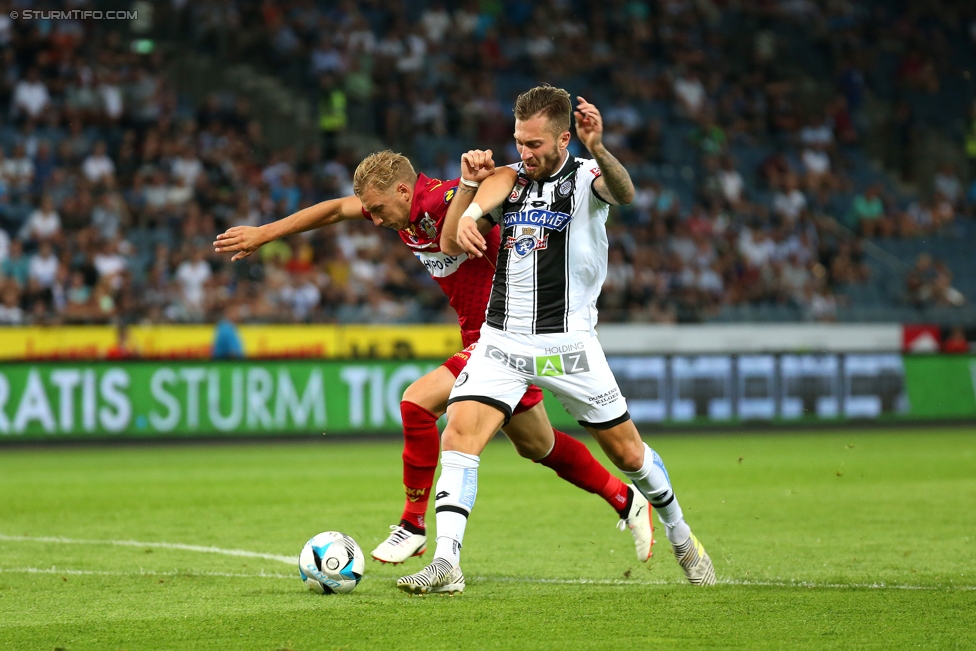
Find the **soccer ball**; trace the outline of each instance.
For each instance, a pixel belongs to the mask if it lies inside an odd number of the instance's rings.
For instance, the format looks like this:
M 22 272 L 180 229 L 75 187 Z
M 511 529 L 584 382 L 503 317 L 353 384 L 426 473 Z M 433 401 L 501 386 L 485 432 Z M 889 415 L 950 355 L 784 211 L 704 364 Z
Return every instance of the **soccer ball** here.
M 351 537 L 339 532 L 328 531 L 316 535 L 306 543 L 299 557 L 299 567 L 301 579 L 311 591 L 320 594 L 349 593 L 357 586 L 363 576 L 365 563 L 364 556 L 359 546 Z

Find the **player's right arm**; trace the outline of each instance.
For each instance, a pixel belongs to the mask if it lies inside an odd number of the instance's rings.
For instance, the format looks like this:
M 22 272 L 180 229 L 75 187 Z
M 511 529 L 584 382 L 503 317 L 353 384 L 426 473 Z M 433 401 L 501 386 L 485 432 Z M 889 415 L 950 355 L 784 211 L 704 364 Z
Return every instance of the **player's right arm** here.
M 517 173 L 509 167 L 497 168 L 493 175 L 482 181 L 473 199 L 457 223 L 455 241 L 458 247 L 470 257 L 482 257 L 487 247 L 484 234 L 494 225 L 483 216 L 492 211 L 508 197 L 515 185 Z
M 357 196 L 348 196 L 318 203 L 279 220 L 259 227 L 243 226 L 235 226 L 218 235 L 216 240 L 213 244 L 216 252 L 236 252 L 231 260 L 235 261 L 245 258 L 265 244 L 283 237 L 348 220 L 364 218 L 363 207 Z
M 442 252 L 448 255 L 457 256 L 465 252 L 457 241 L 458 225 L 464 215 L 469 214 L 469 208 L 478 189 L 478 184 L 482 184 L 496 175 L 508 173 L 508 168 L 496 168 L 492 156 L 492 150 L 470 150 L 461 156 L 461 179 L 457 187 L 457 191 L 448 208 L 442 228 L 439 245 Z M 489 219 L 475 219 L 475 229 L 480 235 L 487 232 L 494 226 Z M 466 185 L 466 182 L 474 182 L 474 186 Z

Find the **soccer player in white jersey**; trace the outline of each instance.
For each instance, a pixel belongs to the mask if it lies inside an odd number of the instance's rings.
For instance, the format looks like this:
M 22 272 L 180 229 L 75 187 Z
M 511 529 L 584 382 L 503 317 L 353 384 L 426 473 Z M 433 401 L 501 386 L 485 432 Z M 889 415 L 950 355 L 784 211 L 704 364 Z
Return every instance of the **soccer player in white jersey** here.
M 518 96 L 515 106 L 515 139 L 522 161 L 486 179 L 462 215 L 452 208 L 444 228 L 440 247 L 447 253 L 481 257 L 487 249 L 484 235 L 497 223 L 502 230 L 494 281 L 479 344 L 456 381 L 448 403 L 448 424 L 442 436 L 441 474 L 435 489 L 437 544 L 433 562 L 421 571 L 398 579 L 398 588 L 411 594 L 425 593 L 450 583 L 459 566 L 464 531 L 476 498 L 479 455 L 492 436 L 510 419 L 515 406 L 531 382 L 551 390 L 566 408 L 597 440 L 610 459 L 648 500 L 661 519 L 680 565 L 692 585 L 711 585 L 716 581 L 712 562 L 685 521 L 661 457 L 641 440 L 596 336 L 597 298 L 606 276 L 608 243 L 605 224 L 610 206 L 630 203 L 635 191 L 627 170 L 602 146 L 602 119 L 597 108 L 580 97 L 575 113 L 576 133 L 594 159 L 578 159 L 568 153 L 572 104 L 568 92 L 544 84 Z

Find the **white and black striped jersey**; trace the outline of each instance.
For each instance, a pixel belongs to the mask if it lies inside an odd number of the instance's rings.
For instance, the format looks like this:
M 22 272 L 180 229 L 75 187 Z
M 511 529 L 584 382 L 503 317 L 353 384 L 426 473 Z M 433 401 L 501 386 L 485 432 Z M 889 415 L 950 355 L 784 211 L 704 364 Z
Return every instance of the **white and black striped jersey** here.
M 599 165 L 593 160 L 581 159 L 568 155 L 560 169 L 550 177 L 539 182 L 532 181 L 524 173 L 521 163 L 509 166 L 519 172 L 516 183 L 507 200 L 488 217 L 501 227 L 501 239 L 492 289 L 487 310 L 486 323 L 493 328 L 517 333 L 538 334 L 584 331 L 594 332 L 597 321 L 596 302 L 606 277 L 608 246 L 606 227 L 609 205 L 593 191 L 592 184 L 600 175 Z

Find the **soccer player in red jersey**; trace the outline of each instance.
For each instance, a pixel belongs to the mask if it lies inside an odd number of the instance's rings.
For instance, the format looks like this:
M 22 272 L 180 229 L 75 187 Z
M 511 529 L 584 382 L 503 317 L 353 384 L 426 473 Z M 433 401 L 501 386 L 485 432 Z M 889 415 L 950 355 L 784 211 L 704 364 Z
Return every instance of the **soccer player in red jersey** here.
M 233 261 L 247 257 L 263 245 L 279 238 L 348 220 L 369 218 L 375 225 L 396 230 L 404 244 L 409 247 L 446 294 L 458 315 L 464 349 L 407 388 L 400 403 L 404 434 L 403 477 L 406 499 L 401 519 L 386 540 L 371 553 L 375 559 L 396 564 L 426 551 L 425 516 L 441 447 L 436 420 L 445 412 L 452 385 L 466 381 L 463 369 L 479 337 L 491 288 L 500 236 L 497 227 L 486 234 L 487 252 L 480 258 L 446 255 L 440 248 L 441 232 L 449 206 L 458 194 L 459 183 L 472 189 L 495 172 L 490 151 L 473 150 L 462 156 L 462 178 L 445 182 L 416 173 L 407 158 L 391 151 L 376 152 L 362 161 L 354 172 L 354 196 L 325 201 L 262 227 L 234 226 L 218 236 L 214 244 L 216 252 L 234 252 Z M 601 495 L 621 516 L 621 528 L 630 527 L 641 562 L 651 557 L 652 530 L 646 498 L 607 471 L 581 442 L 552 428 L 542 403 L 542 390 L 531 385 L 503 429 L 522 456 L 553 469 L 562 478 L 584 490 Z

